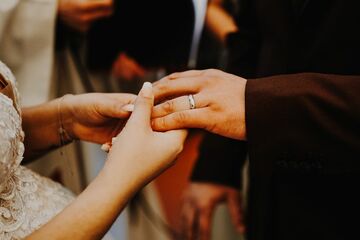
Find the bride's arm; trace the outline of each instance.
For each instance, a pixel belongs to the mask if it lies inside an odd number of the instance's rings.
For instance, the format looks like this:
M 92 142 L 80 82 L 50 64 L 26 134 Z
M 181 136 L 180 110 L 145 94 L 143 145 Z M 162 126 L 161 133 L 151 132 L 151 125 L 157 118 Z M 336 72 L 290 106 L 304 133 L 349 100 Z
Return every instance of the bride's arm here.
M 153 132 L 150 125 L 150 118 L 153 102 L 153 98 L 151 87 L 145 87 L 141 92 L 139 97 L 136 102 L 134 112 L 125 127 L 117 138 L 110 152 L 105 166 L 101 172 L 97 177 L 79 197 L 62 212 L 47 224 L 28 237 L 28 239 L 100 239 L 107 231 L 125 205 L 135 192 L 173 163 L 173 160 L 182 149 L 183 143 L 186 137 L 186 131 L 183 130 L 160 133 Z
M 25 160 L 30 160 L 43 154 L 50 150 L 65 144 L 75 139 L 78 139 L 102 144 L 108 141 L 117 134 L 119 126 L 129 115 L 127 111 L 122 110 L 122 106 L 134 101 L 137 96 L 129 94 L 109 94 L 91 93 L 93 94 L 73 95 L 67 95 L 62 98 L 54 100 L 44 104 L 32 107 L 22 109 L 23 128 L 25 133 Z M 58 133 L 61 126 L 66 130 L 62 134 Z
M 22 126 L 25 133 L 25 149 L 24 160 L 27 161 L 39 156 L 45 153 L 49 150 L 53 149 L 61 145 L 60 141 L 59 128 L 59 122 L 58 117 L 57 106 L 59 103 L 60 99 L 57 99 L 50 102 L 40 105 L 34 107 L 22 108 Z M 66 140 L 69 141 L 70 139 Z

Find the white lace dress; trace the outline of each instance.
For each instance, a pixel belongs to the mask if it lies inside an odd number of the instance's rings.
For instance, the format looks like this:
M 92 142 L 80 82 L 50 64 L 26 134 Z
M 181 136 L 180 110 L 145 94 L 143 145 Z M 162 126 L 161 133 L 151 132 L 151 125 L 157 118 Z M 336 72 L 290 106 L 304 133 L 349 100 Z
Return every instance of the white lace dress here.
M 47 222 L 68 205 L 74 198 L 73 194 L 59 184 L 54 182 L 49 179 L 42 177 L 28 169 L 20 165 L 23 158 L 24 148 L 23 142 L 24 136 L 21 125 L 21 112 L 18 103 L 18 93 L 15 86 L 15 81 L 14 77 L 10 71 L 4 64 L 0 62 L 0 73 L 7 82 L 12 86 L 14 99 L 0 92 L 0 240 L 15 239 L 21 239 L 40 227 Z

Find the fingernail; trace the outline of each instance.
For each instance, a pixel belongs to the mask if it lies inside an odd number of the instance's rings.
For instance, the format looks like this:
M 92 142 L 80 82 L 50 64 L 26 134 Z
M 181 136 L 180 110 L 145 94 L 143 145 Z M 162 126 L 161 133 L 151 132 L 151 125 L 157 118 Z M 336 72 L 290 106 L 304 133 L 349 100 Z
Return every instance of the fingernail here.
M 147 97 L 151 98 L 153 94 L 152 91 L 152 84 L 149 82 L 145 82 L 143 85 L 142 90 L 141 88 L 141 93 L 143 97 Z
M 122 110 L 129 112 L 133 112 L 134 110 L 134 105 L 132 104 L 128 104 L 124 106 L 123 105 Z
M 101 150 L 103 150 L 105 152 L 109 152 L 111 147 L 109 143 L 106 143 L 101 146 Z

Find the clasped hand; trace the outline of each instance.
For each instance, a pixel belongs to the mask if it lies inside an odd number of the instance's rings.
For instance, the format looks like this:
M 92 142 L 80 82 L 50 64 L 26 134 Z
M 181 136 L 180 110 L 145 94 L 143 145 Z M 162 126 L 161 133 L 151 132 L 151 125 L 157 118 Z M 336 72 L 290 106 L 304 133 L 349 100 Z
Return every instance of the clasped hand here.
M 158 172 L 170 165 L 175 157 L 181 150 L 186 137 L 186 131 L 176 129 L 200 128 L 228 137 L 242 140 L 246 138 L 245 115 L 245 90 L 246 80 L 237 76 L 217 70 L 207 70 L 203 71 L 190 71 L 172 74 L 158 81 L 152 90 L 151 84 L 145 84 L 138 96 L 127 94 L 88 94 L 80 96 L 69 96 L 65 101 L 67 112 L 71 117 L 65 119 L 72 119 L 69 124 L 71 130 L 70 134 L 77 138 L 102 144 L 108 142 L 119 133 L 109 155 L 109 159 L 121 158 L 126 159 L 139 160 L 139 164 L 133 165 L 122 162 L 122 167 L 131 168 L 135 167 L 150 172 L 146 169 L 152 169 L 152 172 Z M 189 109 L 189 94 L 193 94 L 197 109 Z M 130 114 L 124 107 L 135 102 L 134 113 Z M 159 104 L 153 108 L 154 97 Z M 126 119 L 130 116 L 126 124 Z
M 102 144 L 109 141 L 116 136 L 116 140 L 112 146 L 108 156 L 107 165 L 125 172 L 131 176 L 137 176 L 133 183 L 137 186 L 145 182 L 149 181 L 154 177 L 173 164 L 176 157 L 182 150 L 187 134 L 187 130 L 174 130 L 159 132 L 152 131 L 151 123 L 151 117 L 154 101 L 154 97 L 151 84 L 146 83 L 140 92 L 138 96 L 130 94 L 108 94 L 94 93 L 74 96 L 72 95 L 65 96 L 63 100 L 64 120 L 70 135 L 79 139 Z M 128 104 L 134 104 L 134 109 L 131 115 L 127 109 Z

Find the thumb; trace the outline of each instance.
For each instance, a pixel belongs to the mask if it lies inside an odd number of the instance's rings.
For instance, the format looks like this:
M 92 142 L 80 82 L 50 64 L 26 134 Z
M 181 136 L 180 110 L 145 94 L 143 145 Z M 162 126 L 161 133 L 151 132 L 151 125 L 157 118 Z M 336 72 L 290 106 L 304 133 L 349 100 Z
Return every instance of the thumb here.
M 152 86 L 153 85 L 149 82 L 145 82 L 142 88 L 139 93 L 134 106 L 134 110 L 128 122 L 130 124 L 139 126 L 146 124 L 145 127 L 150 127 L 151 116 L 152 110 L 154 103 L 154 96 Z

